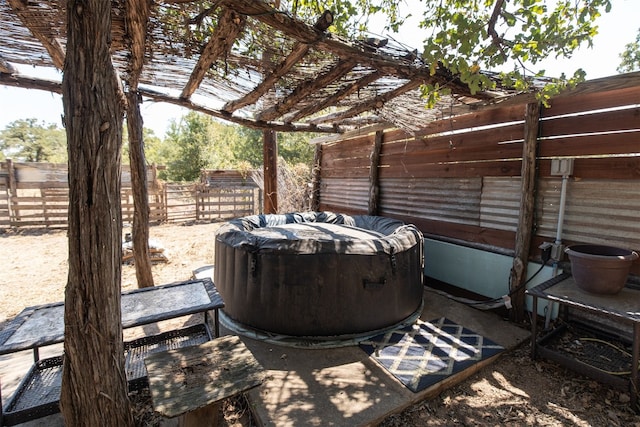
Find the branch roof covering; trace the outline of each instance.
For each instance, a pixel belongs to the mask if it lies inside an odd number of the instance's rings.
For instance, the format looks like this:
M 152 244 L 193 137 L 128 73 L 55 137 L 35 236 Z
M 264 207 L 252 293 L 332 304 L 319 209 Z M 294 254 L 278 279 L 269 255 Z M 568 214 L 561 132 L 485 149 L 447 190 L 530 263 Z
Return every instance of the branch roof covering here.
M 390 39 L 371 38 L 347 40 L 325 31 L 321 21 L 328 16 L 325 12 L 315 24 L 307 23 L 260 0 L 179 1 L 112 0 L 112 59 L 127 90 L 137 90 L 145 97 L 182 106 L 249 127 L 282 131 L 302 131 L 339 133 L 374 124 L 389 124 L 412 132 L 432 120 L 462 113 L 498 102 L 514 95 L 513 91 L 501 90 L 471 94 L 468 88 L 442 67 L 435 67 L 433 72 L 416 51 Z M 25 78 L 11 66 L 17 64 L 63 69 L 66 44 L 66 0 L 7 0 L 0 3 L 0 84 L 59 91 L 58 84 Z M 435 109 L 426 109 L 419 87 L 425 82 L 451 88 L 451 95 L 444 97 Z

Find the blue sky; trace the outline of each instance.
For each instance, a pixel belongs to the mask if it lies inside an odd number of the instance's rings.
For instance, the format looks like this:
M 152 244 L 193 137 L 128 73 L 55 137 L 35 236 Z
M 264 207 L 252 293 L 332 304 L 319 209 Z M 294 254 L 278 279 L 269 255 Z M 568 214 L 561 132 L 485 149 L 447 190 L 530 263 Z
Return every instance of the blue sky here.
M 570 59 L 551 59 L 538 66 L 545 69 L 548 76 L 558 76 L 563 72 L 570 76 L 576 68 L 583 68 L 587 73 L 587 79 L 593 79 L 617 74 L 616 69 L 620 62 L 619 54 L 623 51 L 625 45 L 634 41 L 640 25 L 640 0 L 613 0 L 613 10 L 599 19 L 600 30 L 594 41 L 593 49 L 583 48 Z M 61 96 L 47 92 L 0 86 L 0 129 L 18 119 L 35 118 L 46 123 L 53 123 L 61 126 L 62 105 Z M 142 113 L 145 127 L 151 128 L 160 137 L 164 136 L 171 119 L 178 119 L 189 111 L 188 110 L 167 104 L 147 101 L 142 104 Z M 415 46 L 420 50 L 421 38 L 415 29 L 408 29 L 398 36 L 392 37 L 409 46 Z M 34 74 L 28 67 L 19 71 L 25 73 Z M 55 74 L 44 77 L 56 78 Z

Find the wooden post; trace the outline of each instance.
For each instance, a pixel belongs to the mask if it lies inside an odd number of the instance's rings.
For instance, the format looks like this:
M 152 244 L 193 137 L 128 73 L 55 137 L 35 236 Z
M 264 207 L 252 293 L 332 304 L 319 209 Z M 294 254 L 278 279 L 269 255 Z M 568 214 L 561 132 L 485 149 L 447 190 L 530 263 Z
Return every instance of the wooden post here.
M 134 208 L 132 234 L 134 262 L 138 288 L 150 287 L 154 285 L 149 246 L 149 204 L 147 176 L 143 137 L 143 121 L 140 110 L 141 96 L 135 91 L 130 90 L 127 95 L 127 123 L 129 143 L 129 155 Z
M 377 215 L 379 207 L 379 170 L 378 170 L 380 158 L 380 155 L 384 134 L 382 130 L 376 131 L 373 149 L 370 158 L 369 192 L 368 215 Z
M 9 195 L 9 204 L 10 224 L 15 226 L 19 225 L 15 222 L 19 219 L 19 213 L 17 205 L 17 194 L 16 173 L 14 165 L 11 159 L 7 159 L 6 162 L 8 173 Z
M 310 209 L 313 211 L 319 211 L 320 207 L 320 189 L 321 177 L 322 149 L 322 144 L 317 144 L 315 148 L 313 164 L 312 175 L 312 185 L 311 194 Z
M 109 49 L 111 45 L 111 3 L 100 0 L 69 0 L 66 4 L 67 46 L 62 83 L 64 118 L 67 139 L 69 172 L 68 280 L 65 290 L 64 317 L 64 358 L 60 396 L 60 406 L 65 426 L 115 425 L 125 427 L 135 425 L 128 398 L 124 352 L 121 309 L 122 220 L 121 203 L 121 155 L 124 109 L 126 101 Z
M 529 103 L 526 108 L 522 165 L 521 172 L 521 200 L 520 204 L 518 226 L 516 234 L 515 251 L 512 269 L 511 268 L 509 287 L 511 295 L 511 303 L 513 308 L 511 312 L 511 318 L 515 323 L 523 322 L 525 309 L 525 287 L 523 286 L 526 281 L 529 252 L 532 236 L 533 221 L 535 205 L 536 161 L 539 127 L 540 103 Z
M 277 139 L 276 132 L 271 130 L 264 130 L 263 135 L 264 189 L 265 196 L 264 201 L 264 214 L 272 214 L 277 213 L 278 208 L 277 179 Z

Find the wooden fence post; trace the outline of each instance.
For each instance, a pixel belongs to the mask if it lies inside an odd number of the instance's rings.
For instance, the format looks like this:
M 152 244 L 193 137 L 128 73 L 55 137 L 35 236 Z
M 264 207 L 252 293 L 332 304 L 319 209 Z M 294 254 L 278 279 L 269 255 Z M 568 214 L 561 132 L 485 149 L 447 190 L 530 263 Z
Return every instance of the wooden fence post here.
M 278 199 L 277 178 L 278 174 L 277 163 L 277 139 L 276 132 L 271 130 L 265 130 L 263 133 L 263 151 L 264 173 L 264 183 L 265 205 L 264 210 L 265 214 L 273 214 L 277 212 L 278 208 Z
M 143 121 L 140 109 L 142 98 L 137 91 L 131 90 L 126 94 L 127 104 L 127 124 L 129 143 L 129 154 L 131 178 L 131 189 L 133 197 L 133 242 L 136 277 L 139 288 L 154 286 L 149 245 L 149 224 L 150 212 L 146 162 L 144 148 Z
M 511 295 L 510 299 L 512 307 L 511 318 L 515 323 L 523 322 L 525 309 L 525 287 L 527 272 L 527 266 L 531 241 L 535 203 L 536 169 L 540 111 L 541 107 L 539 103 L 529 103 L 526 108 L 521 175 L 521 198 L 513 264 L 510 274 L 509 289 Z
M 15 226 L 19 225 L 16 222 L 19 217 L 19 213 L 17 205 L 17 186 L 16 181 L 15 168 L 13 163 L 11 159 L 7 159 L 6 162 L 8 172 L 9 194 L 9 208 L 10 222 L 11 226 Z
M 368 215 L 377 215 L 379 206 L 379 172 L 378 168 L 380 159 L 380 154 L 384 135 L 383 131 L 380 130 L 375 133 L 375 137 L 373 149 L 370 158 L 369 190 Z
M 313 211 L 319 211 L 320 207 L 320 192 L 321 174 L 322 152 L 322 144 L 318 143 L 315 148 L 313 164 L 312 175 L 312 181 L 311 196 L 310 209 Z

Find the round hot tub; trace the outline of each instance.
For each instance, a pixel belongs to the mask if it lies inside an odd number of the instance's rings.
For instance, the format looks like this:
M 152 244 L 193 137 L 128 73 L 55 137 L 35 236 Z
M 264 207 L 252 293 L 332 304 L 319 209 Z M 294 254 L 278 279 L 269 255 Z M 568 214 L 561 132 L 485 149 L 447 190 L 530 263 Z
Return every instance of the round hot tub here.
M 222 315 L 238 329 L 255 331 L 271 336 L 275 334 L 296 337 L 334 338 L 363 336 L 395 326 L 418 316 L 422 306 L 423 284 L 423 260 L 422 235 L 416 227 L 390 218 L 371 216 L 350 216 L 325 212 L 307 212 L 278 215 L 256 215 L 233 220 L 223 225 L 216 234 L 214 281 L 226 304 Z

